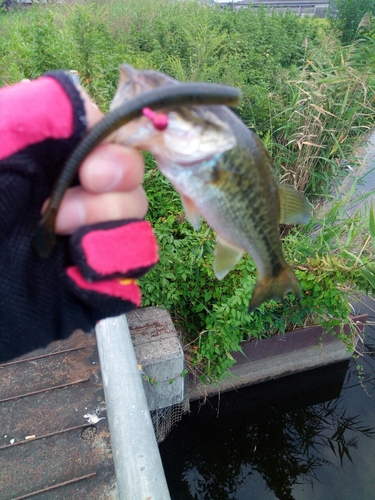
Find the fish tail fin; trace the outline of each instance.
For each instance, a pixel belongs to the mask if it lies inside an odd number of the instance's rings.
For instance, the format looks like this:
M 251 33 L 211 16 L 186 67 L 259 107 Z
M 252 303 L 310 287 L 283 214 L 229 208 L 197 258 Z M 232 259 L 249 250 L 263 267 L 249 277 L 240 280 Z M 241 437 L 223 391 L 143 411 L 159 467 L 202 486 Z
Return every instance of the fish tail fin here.
M 291 267 L 287 263 L 277 276 L 267 276 L 262 278 L 258 278 L 254 290 L 249 306 L 248 312 L 251 313 L 265 301 L 271 299 L 282 300 L 286 293 L 291 292 L 295 294 L 299 299 L 301 295 L 300 288 L 297 279 Z

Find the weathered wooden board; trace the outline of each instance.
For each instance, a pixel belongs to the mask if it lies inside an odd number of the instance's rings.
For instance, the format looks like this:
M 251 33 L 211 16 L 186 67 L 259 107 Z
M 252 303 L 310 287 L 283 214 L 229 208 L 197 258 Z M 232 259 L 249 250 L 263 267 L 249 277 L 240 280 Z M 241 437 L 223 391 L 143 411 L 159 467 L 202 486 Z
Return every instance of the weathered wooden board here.
M 35 498 L 42 499 L 80 500 L 87 498 L 106 500 L 117 498 L 117 493 L 110 441 L 95 336 L 78 331 L 65 341 L 51 343 L 47 348 L 34 351 L 12 362 L 0 366 L 0 500 Z M 94 423 L 88 423 L 88 415 L 93 415 Z M 95 423 L 95 418 L 104 418 Z

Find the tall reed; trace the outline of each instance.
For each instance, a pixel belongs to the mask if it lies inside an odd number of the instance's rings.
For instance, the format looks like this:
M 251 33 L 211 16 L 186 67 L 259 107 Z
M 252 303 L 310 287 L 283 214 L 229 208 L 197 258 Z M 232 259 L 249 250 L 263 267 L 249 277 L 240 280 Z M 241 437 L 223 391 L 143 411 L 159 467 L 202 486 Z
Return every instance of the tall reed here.
M 374 71 L 375 65 L 371 64 L 358 65 L 358 55 L 363 60 L 364 52 L 363 47 L 355 44 L 343 49 L 334 37 L 330 36 L 324 40 L 321 48 L 315 48 L 306 56 L 306 63 L 298 79 L 288 81 L 288 101 L 284 109 L 270 118 L 281 125 L 274 129 L 272 134 L 273 144 L 272 154 L 276 160 L 283 181 L 293 184 L 296 188 L 307 193 L 314 201 L 324 196 L 329 195 L 333 182 L 338 181 L 358 164 L 355 151 L 366 138 L 373 126 L 375 113 L 375 82 Z

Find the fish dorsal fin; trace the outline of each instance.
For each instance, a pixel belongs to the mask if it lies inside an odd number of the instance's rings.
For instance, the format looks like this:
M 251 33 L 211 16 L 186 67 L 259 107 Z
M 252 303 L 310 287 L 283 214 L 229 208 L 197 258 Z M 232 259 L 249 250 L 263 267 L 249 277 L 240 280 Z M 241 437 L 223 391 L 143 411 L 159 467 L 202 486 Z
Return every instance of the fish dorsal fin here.
M 279 223 L 284 224 L 306 224 L 310 219 L 311 215 L 309 203 L 305 197 L 291 186 L 283 184 L 278 186 L 279 190 L 280 210 Z
M 230 245 L 219 238 L 218 237 L 217 244 L 215 249 L 214 270 L 216 277 L 220 280 L 224 278 L 234 266 L 238 263 L 242 256 L 244 252 L 241 250 Z
M 187 196 L 181 195 L 181 199 L 184 210 L 187 218 L 192 225 L 194 229 L 198 231 L 200 229 L 201 221 L 201 216 L 197 209 L 197 208 L 193 200 Z

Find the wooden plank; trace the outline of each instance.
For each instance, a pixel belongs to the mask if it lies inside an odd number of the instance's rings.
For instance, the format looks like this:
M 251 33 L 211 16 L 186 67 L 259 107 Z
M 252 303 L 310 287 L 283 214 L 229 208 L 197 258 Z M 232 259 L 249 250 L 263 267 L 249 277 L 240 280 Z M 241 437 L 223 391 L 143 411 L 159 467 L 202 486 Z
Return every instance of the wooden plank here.
M 80 500 L 84 498 L 117 499 L 117 492 L 106 412 L 95 336 L 78 331 L 66 340 L 52 343 L 47 349 L 39 349 L 18 359 L 0 366 L 0 500 L 19 500 L 28 498 Z M 87 415 L 92 415 L 94 422 L 89 424 Z M 104 419 L 95 422 L 95 417 Z

